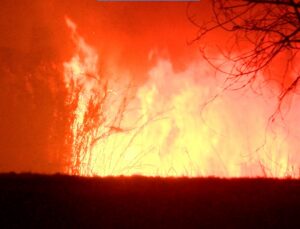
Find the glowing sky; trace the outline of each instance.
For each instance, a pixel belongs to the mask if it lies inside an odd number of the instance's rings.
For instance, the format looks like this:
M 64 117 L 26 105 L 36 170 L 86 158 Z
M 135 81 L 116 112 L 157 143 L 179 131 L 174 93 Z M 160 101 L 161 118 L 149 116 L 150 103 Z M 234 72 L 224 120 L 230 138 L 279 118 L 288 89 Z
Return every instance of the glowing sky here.
M 66 69 L 72 73 L 76 72 L 72 60 L 82 46 L 76 42 L 80 39 L 72 39 L 72 32 L 66 24 L 66 16 L 76 25 L 76 35 L 84 40 L 85 47 L 89 47 L 97 57 L 97 68 L 102 78 L 118 80 L 119 85 L 133 78 L 137 100 L 132 103 L 149 115 L 169 107 L 178 109 L 169 113 L 168 122 L 145 130 L 144 136 L 155 139 L 166 155 L 158 159 L 152 156 L 142 163 L 152 162 L 161 169 L 134 170 L 127 173 L 122 166 L 117 174 L 141 173 L 145 175 L 168 175 L 171 169 L 177 168 L 178 175 L 210 175 L 233 176 L 266 175 L 283 176 L 288 168 L 287 164 L 291 163 L 295 168 L 299 165 L 299 158 L 296 154 L 299 137 L 299 123 L 297 116 L 299 110 L 292 108 L 290 113 L 286 116 L 286 130 L 282 123 L 276 124 L 272 129 L 266 129 L 268 118 L 275 107 L 275 100 L 270 97 L 276 86 L 270 91 L 262 90 L 263 96 L 258 98 L 248 90 L 226 94 L 202 114 L 199 105 L 212 97 L 215 93 L 219 93 L 222 86 L 219 79 L 200 56 L 197 43 L 189 44 L 197 34 L 197 29 L 187 18 L 188 3 L 119 3 L 97 2 L 93 0 L 78 1 L 57 0 L 37 1 L 14 1 L 6 0 L 1 2 L 0 17 L 0 59 L 1 63 L 0 94 L 0 171 L 65 172 L 71 162 L 72 154 L 71 140 L 72 110 L 65 102 L 69 95 L 65 85 Z M 190 4 L 189 12 L 195 16 L 197 21 L 202 21 L 210 17 L 210 9 L 209 0 Z M 208 40 L 211 44 L 225 45 L 228 34 L 218 30 L 209 35 Z M 108 175 L 114 172 L 103 162 L 94 162 L 93 166 L 107 167 L 105 171 L 96 168 L 92 171 L 98 175 Z M 193 165 L 184 157 L 179 156 L 185 144 L 191 154 Z M 141 137 L 137 142 L 150 148 L 154 142 L 140 143 L 145 140 Z M 300 102 L 297 96 L 291 103 L 294 107 Z M 263 171 L 260 166 L 270 165 L 270 171 Z M 90 54 L 81 51 L 82 59 L 87 58 Z M 89 74 L 89 68 L 82 64 L 85 74 Z M 131 151 L 136 153 L 139 148 L 135 145 Z M 243 111 L 248 115 L 245 122 Z M 133 116 L 126 119 L 132 123 Z M 174 160 L 174 165 L 170 166 L 170 160 Z M 187 166 L 192 169 L 185 173 Z M 185 163 L 176 165 L 180 160 Z M 260 155 L 255 154 L 258 148 Z M 121 141 L 116 137 L 113 141 Z M 199 144 L 199 138 L 203 143 Z
M 60 155 L 66 153 L 61 139 L 64 135 L 67 127 L 66 120 L 55 123 L 53 113 L 64 113 L 62 102 L 56 100 L 65 93 L 60 86 L 62 76 L 56 71 L 61 71 L 63 62 L 69 59 L 72 54 L 74 46 L 70 38 L 69 30 L 65 25 L 65 16 L 67 15 L 77 23 L 79 32 L 87 41 L 91 45 L 101 53 L 101 64 L 105 66 L 117 65 L 121 69 L 127 69 L 136 80 L 144 80 L 147 67 L 149 51 L 158 49 L 174 60 L 175 64 L 178 58 L 178 67 L 183 64 L 180 60 L 189 57 L 196 49 L 185 44 L 193 35 L 194 29 L 187 20 L 185 15 L 186 3 L 100 3 L 93 0 L 83 1 L 11 1 L 1 2 L 0 16 L 1 82 L 0 112 L 1 110 L 0 147 L 1 154 L 0 171 L 22 170 L 45 171 L 61 170 L 61 163 L 48 161 L 48 144 Z M 55 128 L 56 135 L 49 144 L 48 136 L 51 128 Z M 52 77 L 45 73 L 43 67 L 51 69 Z M 49 81 L 52 81 L 52 87 L 56 88 L 56 96 L 52 93 L 54 89 L 49 87 Z M 111 67 L 106 67 L 103 71 L 111 71 Z M 30 79 L 34 83 L 29 86 Z

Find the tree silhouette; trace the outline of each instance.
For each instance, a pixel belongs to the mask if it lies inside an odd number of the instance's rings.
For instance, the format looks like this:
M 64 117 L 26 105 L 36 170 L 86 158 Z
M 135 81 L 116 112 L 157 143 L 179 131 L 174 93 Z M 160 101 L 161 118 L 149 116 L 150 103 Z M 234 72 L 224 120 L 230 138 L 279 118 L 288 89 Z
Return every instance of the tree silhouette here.
M 278 61 L 279 57 L 283 57 L 280 61 L 280 65 L 284 67 L 284 71 L 280 78 L 281 90 L 278 96 L 279 103 L 278 110 L 284 98 L 291 92 L 295 91 L 300 78 L 300 74 L 296 68 L 297 55 L 300 48 L 300 1 L 294 0 L 235 0 L 231 1 L 223 0 L 211 0 L 213 16 L 212 19 L 200 25 L 191 14 L 188 14 L 189 20 L 199 27 L 199 33 L 195 40 L 201 41 L 214 30 L 221 29 L 233 34 L 226 48 L 219 48 L 226 60 L 232 63 L 232 67 L 226 70 L 223 63 L 217 62 L 210 58 L 203 46 L 201 51 L 205 59 L 219 71 L 226 73 L 229 79 L 233 80 L 230 86 L 239 81 L 239 87 L 243 87 L 253 82 L 259 72 L 268 70 L 269 67 Z M 288 73 L 291 76 L 287 77 Z

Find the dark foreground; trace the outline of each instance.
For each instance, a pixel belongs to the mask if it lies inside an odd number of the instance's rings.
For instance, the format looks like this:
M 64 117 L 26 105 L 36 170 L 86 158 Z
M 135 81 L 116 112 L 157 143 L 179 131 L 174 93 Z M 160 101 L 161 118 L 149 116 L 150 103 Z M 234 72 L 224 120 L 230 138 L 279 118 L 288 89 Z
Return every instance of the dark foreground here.
M 135 177 L 127 178 L 122 177 L 114 178 L 85 178 L 64 176 L 60 175 L 46 176 L 25 174 L 21 175 L 9 174 L 1 174 L 0 179 L 0 228 L 114 228 L 300 228 L 300 180 L 247 179 L 215 179 L 211 178 L 201 179 L 168 179 Z

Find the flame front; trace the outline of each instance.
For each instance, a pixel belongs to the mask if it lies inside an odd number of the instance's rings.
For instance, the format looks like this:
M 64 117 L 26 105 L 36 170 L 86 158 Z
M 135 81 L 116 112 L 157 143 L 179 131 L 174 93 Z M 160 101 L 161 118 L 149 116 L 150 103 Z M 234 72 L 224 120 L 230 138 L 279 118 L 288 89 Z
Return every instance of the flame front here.
M 221 73 L 216 75 L 206 62 L 200 59 L 191 61 L 184 71 L 175 72 L 170 59 L 158 58 L 156 64 L 148 72 L 148 80 L 134 91 L 129 87 L 119 85 L 101 76 L 98 67 L 98 54 L 78 33 L 75 25 L 70 19 L 66 19 L 67 26 L 71 29 L 73 42 L 77 45 L 74 55 L 69 62 L 64 63 L 66 86 L 69 90 L 69 104 L 73 105 L 74 111 L 74 120 L 72 125 L 73 137 L 73 153 L 71 169 L 72 174 L 105 176 L 112 175 L 129 175 L 138 174 L 148 176 L 187 176 L 191 177 L 204 176 L 234 177 L 247 176 L 266 176 L 270 177 L 299 176 L 300 156 L 297 155 L 297 145 L 299 128 L 297 104 L 297 96 L 291 107 L 296 107 L 286 115 L 284 121 L 276 120 L 270 123 L 268 118 L 276 108 L 277 99 L 269 96 L 270 88 L 261 89 L 259 97 L 249 86 L 237 91 L 224 90 L 224 77 Z M 263 76 L 257 79 L 257 85 L 263 81 Z M 119 84 L 126 85 L 125 81 Z

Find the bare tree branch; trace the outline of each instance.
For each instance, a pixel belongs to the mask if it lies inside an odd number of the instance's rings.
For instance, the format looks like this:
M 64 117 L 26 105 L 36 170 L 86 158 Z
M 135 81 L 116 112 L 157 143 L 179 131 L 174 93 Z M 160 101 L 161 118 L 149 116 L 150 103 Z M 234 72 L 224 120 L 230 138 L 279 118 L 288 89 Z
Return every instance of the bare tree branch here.
M 273 64 L 276 58 L 283 55 L 291 57 L 286 59 L 286 63 L 280 64 L 286 64 L 287 68 L 291 68 L 300 48 L 300 1 L 294 0 L 234 0 L 230 1 L 224 0 L 212 0 L 212 7 L 213 15 L 212 20 L 201 25 L 193 21 L 194 17 L 188 15 L 188 17 L 199 29 L 199 33 L 194 41 L 202 41 L 211 32 L 218 29 L 222 29 L 233 34 L 233 39 L 231 48 L 227 52 L 222 51 L 226 61 L 231 63 L 233 67 L 229 70 L 224 67 L 225 62 L 221 64 L 209 57 L 204 48 L 200 48 L 204 58 L 217 70 L 225 73 L 232 82 L 239 82 L 245 79 L 246 84 L 253 82 L 260 71 L 264 71 Z M 278 97 L 279 103 L 296 87 L 299 82 L 297 74 L 283 87 L 283 91 Z M 282 74 L 283 84 L 286 77 Z

